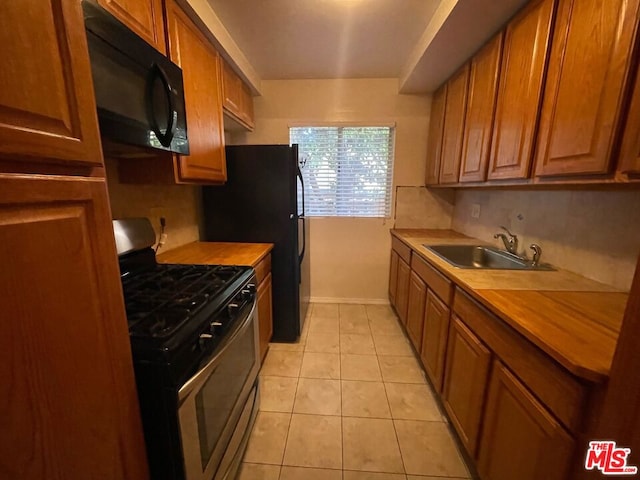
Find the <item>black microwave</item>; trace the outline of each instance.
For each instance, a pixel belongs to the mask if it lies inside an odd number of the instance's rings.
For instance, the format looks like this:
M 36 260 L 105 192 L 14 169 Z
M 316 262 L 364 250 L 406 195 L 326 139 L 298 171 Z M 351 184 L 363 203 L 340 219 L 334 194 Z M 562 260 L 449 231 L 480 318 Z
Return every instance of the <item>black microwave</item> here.
M 183 85 L 182 70 L 105 10 L 94 3 L 84 0 L 82 3 L 101 135 L 116 143 L 160 149 L 185 155 L 189 154 Z

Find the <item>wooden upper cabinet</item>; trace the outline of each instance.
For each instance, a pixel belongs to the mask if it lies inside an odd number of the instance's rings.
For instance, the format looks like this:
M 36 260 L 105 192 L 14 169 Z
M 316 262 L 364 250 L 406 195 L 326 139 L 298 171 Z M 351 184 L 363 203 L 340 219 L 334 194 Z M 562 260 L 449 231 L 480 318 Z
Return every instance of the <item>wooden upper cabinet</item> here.
M 488 167 L 497 88 L 502 47 L 502 32 L 495 37 L 476 54 L 471 61 L 466 114 L 462 147 L 460 174 L 459 182 L 485 181 Z
M 444 366 L 448 337 L 450 309 L 429 289 L 427 295 L 424 316 L 423 337 L 422 341 L 421 356 L 425 369 L 437 391 L 441 392 L 444 373 Z
M 602 2 L 590 2 L 570 0 L 560 0 L 542 108 L 537 147 L 535 172 L 537 176 L 558 176 L 580 174 L 604 174 L 610 171 L 625 99 L 625 87 L 630 69 L 634 38 L 638 25 L 639 1 L 613 0 Z
M 54 163 L 73 166 L 99 166 L 103 164 L 92 80 L 82 11 L 80 1 L 55 0 L 30 2 L 0 1 L 0 16 L 2 23 L 0 30 L 3 64 L 0 73 L 0 157 L 16 162 Z
M 407 313 L 407 320 L 406 327 L 410 338 L 417 351 L 421 350 L 423 331 L 425 305 L 427 292 L 427 287 L 425 283 L 415 272 L 411 272 L 409 286 L 409 293 Z
M 146 41 L 162 53 L 166 53 L 163 12 L 162 7 L 162 0 L 97 0 L 99 4 Z
M 251 90 L 246 83 L 242 82 L 241 99 L 241 113 L 242 119 L 249 128 L 253 130 L 255 122 L 254 117 L 253 95 Z
M 240 78 L 226 61 L 222 59 L 223 71 L 223 106 L 225 109 L 235 113 L 240 111 L 241 107 L 241 98 L 242 82 Z
M 440 167 L 439 183 L 443 184 L 458 183 L 462 148 L 462 142 L 464 127 L 465 114 L 467 102 L 467 95 L 469 75 L 469 62 L 448 80 L 445 108 L 443 134 Z
M 217 52 L 197 27 L 173 0 L 166 2 L 167 24 L 169 39 L 170 58 L 182 68 L 186 111 L 187 126 L 190 150 L 190 156 L 178 156 L 178 178 L 182 181 L 220 183 L 226 181 L 226 165 L 222 111 L 222 76 L 220 59 Z
M 492 373 L 483 425 L 483 431 L 479 449 L 478 468 L 483 480 L 508 480 L 512 479 L 525 480 L 566 480 L 574 446 L 573 440 L 547 411 L 501 363 L 496 361 Z
M 0 324 L 0 415 L 3 425 L 0 431 L 0 468 L 2 478 L 28 480 L 57 479 L 80 480 L 88 478 L 111 480 L 149 478 L 126 319 L 106 186 L 103 179 L 9 175 L 0 175 L 0 244 L 3 252 L 0 285 L 2 296 L 2 320 Z
M 246 129 L 252 130 L 254 125 L 253 104 L 253 99 L 251 91 L 248 87 L 226 61 L 222 60 L 223 68 L 223 106 L 226 112 L 243 125 Z
M 425 182 L 427 186 L 431 185 L 435 185 L 439 183 L 439 176 L 443 136 L 444 117 L 447 91 L 447 84 L 445 83 L 435 92 L 432 99 L 427 150 L 426 171 L 426 177 Z
M 550 42 L 551 29 L 555 6 L 555 0 L 534 0 L 511 20 L 505 31 L 491 148 L 488 179 L 521 179 L 528 178 L 530 174 L 536 128 L 538 120 L 545 68 Z
M 636 76 L 631 103 L 624 132 L 618 170 L 623 173 L 632 174 L 640 174 L 640 72 L 636 67 Z
M 455 315 L 450 326 L 443 394 L 445 407 L 469 454 L 473 457 L 476 449 L 491 359 L 491 353 L 482 343 Z

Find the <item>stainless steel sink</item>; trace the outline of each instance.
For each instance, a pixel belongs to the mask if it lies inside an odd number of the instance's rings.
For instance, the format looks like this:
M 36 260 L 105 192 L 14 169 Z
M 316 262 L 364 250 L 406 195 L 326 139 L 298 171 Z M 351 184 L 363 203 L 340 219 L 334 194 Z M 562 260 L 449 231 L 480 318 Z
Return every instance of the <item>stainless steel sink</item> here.
M 468 245 L 430 245 L 424 244 L 425 247 L 449 263 L 459 268 L 474 269 L 529 270 L 554 270 L 551 266 L 544 264 L 533 266 L 528 261 L 510 253 L 490 246 Z

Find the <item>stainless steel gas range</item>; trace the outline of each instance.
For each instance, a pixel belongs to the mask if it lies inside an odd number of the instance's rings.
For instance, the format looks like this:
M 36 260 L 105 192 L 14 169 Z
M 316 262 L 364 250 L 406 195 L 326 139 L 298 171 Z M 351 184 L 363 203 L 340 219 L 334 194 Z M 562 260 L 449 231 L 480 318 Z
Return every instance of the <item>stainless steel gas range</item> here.
M 114 229 L 118 251 L 139 398 L 151 475 L 154 480 L 206 480 L 233 479 L 238 469 L 259 405 L 258 373 L 260 365 L 254 270 L 250 267 L 230 266 L 157 264 L 154 250 L 155 234 L 148 219 L 114 220 Z

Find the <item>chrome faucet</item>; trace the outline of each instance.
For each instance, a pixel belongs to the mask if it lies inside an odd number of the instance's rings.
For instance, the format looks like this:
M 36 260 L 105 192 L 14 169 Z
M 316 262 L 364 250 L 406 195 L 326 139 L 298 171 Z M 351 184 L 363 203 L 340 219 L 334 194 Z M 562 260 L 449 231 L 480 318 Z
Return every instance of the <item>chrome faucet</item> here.
M 535 267 L 539 265 L 542 252 L 542 251 L 541 247 L 537 244 L 531 244 L 529 248 L 534 251 L 533 252 L 533 257 L 530 263 L 531 266 Z
M 506 227 L 500 225 L 500 228 L 504 230 L 508 234 L 501 233 L 497 233 L 494 235 L 494 239 L 500 238 L 503 242 L 507 251 L 512 254 L 517 255 L 518 245 L 518 239 L 517 235 L 512 234 Z

